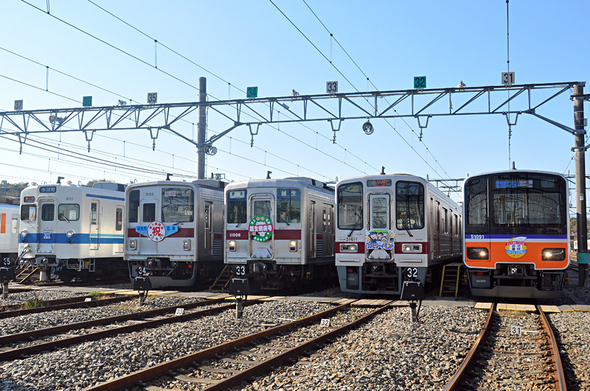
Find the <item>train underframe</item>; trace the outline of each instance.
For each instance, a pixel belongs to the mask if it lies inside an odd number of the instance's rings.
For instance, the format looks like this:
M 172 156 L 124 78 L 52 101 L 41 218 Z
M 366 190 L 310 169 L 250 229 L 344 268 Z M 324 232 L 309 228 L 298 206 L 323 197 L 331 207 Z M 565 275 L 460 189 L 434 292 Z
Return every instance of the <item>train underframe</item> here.
M 278 264 L 273 261 L 248 261 L 247 264 L 233 264 L 232 269 L 234 275 L 238 278 L 248 278 L 251 293 L 262 292 L 270 293 L 277 292 L 296 292 L 309 289 L 320 289 L 329 287 L 336 284 L 336 275 L 334 267 L 334 258 L 326 258 L 328 259 L 316 260 L 304 265 L 295 264 Z
M 561 296 L 565 282 L 566 272 L 563 270 L 535 270 L 534 265 L 526 264 L 498 264 L 496 269 L 468 269 L 468 278 L 472 295 L 476 296 L 493 297 L 526 298 L 556 298 Z
M 66 259 L 59 259 L 53 256 L 44 256 L 35 258 L 25 258 L 20 261 L 16 267 L 21 270 L 31 266 L 40 268 L 45 271 L 46 275 L 49 280 L 60 280 L 64 282 L 81 281 L 113 281 L 124 278 L 126 274 L 126 269 L 122 257 L 104 258 Z
M 348 292 L 379 294 L 388 294 L 397 295 L 401 293 L 402 283 L 410 277 L 426 283 L 432 282 L 432 276 L 430 268 L 426 267 L 401 267 L 393 262 L 366 262 L 360 266 L 338 266 L 337 269 L 341 290 Z
M 192 287 L 194 286 L 203 287 L 220 273 L 223 268 L 223 260 L 201 261 L 171 261 L 170 258 L 149 258 L 145 260 L 133 261 L 128 261 L 128 274 L 132 282 L 138 275 L 149 277 L 152 288 L 175 287 Z

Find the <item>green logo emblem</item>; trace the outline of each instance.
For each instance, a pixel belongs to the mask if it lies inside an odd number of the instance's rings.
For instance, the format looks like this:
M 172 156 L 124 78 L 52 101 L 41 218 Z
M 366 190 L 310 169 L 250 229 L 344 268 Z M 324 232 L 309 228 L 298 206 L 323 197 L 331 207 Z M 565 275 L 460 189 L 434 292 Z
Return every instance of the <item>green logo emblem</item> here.
M 255 217 L 250 220 L 248 230 L 253 239 L 259 242 L 263 242 L 269 240 L 272 236 L 274 229 L 272 222 L 269 218 L 265 216 L 260 215 Z

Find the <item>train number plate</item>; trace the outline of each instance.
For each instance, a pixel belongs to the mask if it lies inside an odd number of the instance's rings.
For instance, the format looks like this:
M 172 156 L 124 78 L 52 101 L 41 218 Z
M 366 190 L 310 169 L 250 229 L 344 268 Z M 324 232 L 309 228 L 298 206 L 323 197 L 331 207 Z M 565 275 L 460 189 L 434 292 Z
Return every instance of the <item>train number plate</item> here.
M 511 326 L 511 334 L 522 335 L 522 327 L 520 326 L 513 326 L 515 325 Z

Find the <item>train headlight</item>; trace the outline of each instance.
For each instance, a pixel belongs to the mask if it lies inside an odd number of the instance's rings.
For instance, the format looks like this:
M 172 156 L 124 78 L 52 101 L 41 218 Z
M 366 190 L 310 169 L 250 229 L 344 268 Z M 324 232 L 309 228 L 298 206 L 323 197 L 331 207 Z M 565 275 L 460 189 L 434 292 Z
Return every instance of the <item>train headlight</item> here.
M 183 240 L 183 250 L 187 251 L 191 249 L 191 241 L 189 240 Z
M 232 240 L 228 242 L 228 247 L 229 251 L 236 251 L 236 242 Z
M 130 239 L 128 243 L 128 248 L 131 250 L 137 250 L 137 239 Z
M 358 244 L 346 243 L 341 243 L 340 246 L 340 252 L 354 252 L 354 253 L 358 252 Z
M 406 243 L 402 244 L 402 252 L 405 253 L 422 253 L 422 244 L 420 243 L 416 244 L 416 243 L 407 244 Z
M 486 260 L 489 259 L 489 252 L 487 248 L 477 247 L 467 247 L 467 258 L 472 259 Z
M 22 230 L 20 233 L 20 234 L 23 239 L 27 237 L 28 233 L 29 232 L 25 229 L 26 230 Z
M 66 233 L 66 237 L 69 239 L 71 239 L 74 235 L 74 231 L 70 230 L 69 229 Z
M 563 248 L 546 248 L 542 250 L 542 260 L 547 261 L 560 261 L 565 260 L 566 256 L 566 250 Z
M 290 241 L 289 244 L 289 249 L 292 253 L 293 252 L 297 251 L 297 242 L 295 241 Z

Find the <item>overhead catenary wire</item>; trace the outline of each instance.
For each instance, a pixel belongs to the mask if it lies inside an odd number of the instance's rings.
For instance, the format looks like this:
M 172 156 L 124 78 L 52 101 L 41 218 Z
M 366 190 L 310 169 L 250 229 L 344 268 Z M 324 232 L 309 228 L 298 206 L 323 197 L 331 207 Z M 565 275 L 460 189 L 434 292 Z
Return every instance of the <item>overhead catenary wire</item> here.
M 247 92 L 238 87 L 197 63 L 177 51 L 162 43 L 155 38 L 129 23 L 113 13 L 95 3 L 91 0 L 87 0 L 91 3 L 112 17 L 123 23 L 134 30 L 147 38 L 156 42 L 178 56 L 215 77 L 221 81 L 228 84 L 228 88 L 234 88 L 243 93 Z M 332 139 L 312 129 L 303 123 L 298 123 L 302 126 L 318 134 L 326 140 L 332 142 Z M 368 164 L 372 169 L 377 170 L 377 168 L 369 164 L 354 153 L 349 153 L 355 158 L 367 165 Z M 288 134 L 280 130 L 280 128 L 269 125 L 272 128 L 286 135 Z M 207 95 L 217 100 L 221 100 L 210 94 L 208 92 Z M 294 119 L 287 114 L 283 113 L 286 118 Z M 343 146 L 337 144 L 341 149 L 346 150 Z M 332 157 L 330 154 L 324 153 L 327 157 Z M 354 169 L 358 169 L 345 163 L 348 166 Z M 299 141 L 299 139 L 293 138 Z M 344 163 L 341 160 L 340 163 Z M 319 151 L 316 147 L 315 149 Z
M 362 74 L 366 79 L 377 91 L 379 90 L 351 56 L 340 43 L 331 31 L 327 27 L 305 0 L 302 0 L 310 11 L 329 34 L 331 40 L 333 39 Z M 397 130 L 387 119 L 385 121 L 402 139 L 431 169 L 438 174 L 437 170 L 430 165 Z M 295 27 L 326 59 L 326 57 L 296 25 L 271 1 L 273 0 L 269 0 Z M 450 176 L 438 161 L 438 160 L 433 154 L 424 141 L 420 139 L 425 148 L 435 161 L 448 177 Z M 417 137 L 415 130 L 406 122 L 405 118 L 401 117 L 402 120 Z M 354 85 L 349 81 L 350 84 L 358 91 Z M 331 65 L 335 67 L 331 60 L 329 61 Z M 393 111 L 397 113 L 397 110 L 393 107 Z
M 102 43 L 123 53 L 139 61 L 144 64 L 157 69 L 147 62 L 125 51 L 106 41 L 101 39 L 94 35 L 89 33 L 78 27 L 54 15 L 48 14 L 57 20 L 97 40 Z M 347 166 L 361 172 L 363 171 L 354 166 L 344 162 L 341 160 L 335 159 L 332 155 L 319 150 L 318 148 L 314 148 L 306 143 L 301 143 L 318 151 L 319 151 L 328 157 L 334 159 Z M 152 38 L 148 35 L 140 31 L 140 30 L 125 22 L 120 18 L 117 17 L 113 14 L 105 10 L 108 13 L 122 22 L 140 32 L 147 37 Z M 376 170 L 377 169 L 359 157 L 355 154 L 349 152 L 349 154 L 365 164 Z M 35 6 L 24 0 L 21 0 L 25 3 L 42 12 L 45 12 L 38 7 Z M 268 125 L 272 128 L 286 135 L 288 134 L 276 127 Z M 172 77 L 177 80 L 181 80 L 166 72 L 163 72 L 167 75 Z M 299 167 L 311 172 L 311 171 L 303 166 L 297 165 Z M 186 84 L 198 90 L 195 86 L 193 86 L 189 83 L 184 83 Z M 308 129 L 318 134 L 319 133 L 304 125 Z M 301 140 L 290 136 L 291 138 L 301 142 Z M 346 150 L 342 145 L 338 145 L 341 149 Z M 295 163 L 282 159 L 286 161 L 291 164 L 296 165 Z M 210 94 L 207 95 L 215 99 L 218 99 Z M 322 135 L 320 136 L 323 137 L 327 140 L 332 140 Z M 192 61 L 190 62 L 194 64 L 202 68 L 202 67 Z M 32 61 L 40 65 L 41 64 L 33 60 Z M 176 51 L 170 50 L 179 55 Z M 74 76 L 67 75 L 76 79 Z M 80 103 L 79 101 L 75 100 L 73 101 Z M 122 96 L 123 95 L 115 94 L 118 96 Z M 104 10 L 101 6 L 99 8 Z M 215 134 L 217 132 L 211 131 Z M 158 70 L 162 72 L 160 68 Z M 91 82 L 86 84 L 92 84 Z M 184 58 L 186 57 L 180 55 Z M 20 56 L 24 58 L 24 56 Z M 62 73 L 66 75 L 68 74 Z M 244 114 L 248 115 L 247 113 Z

